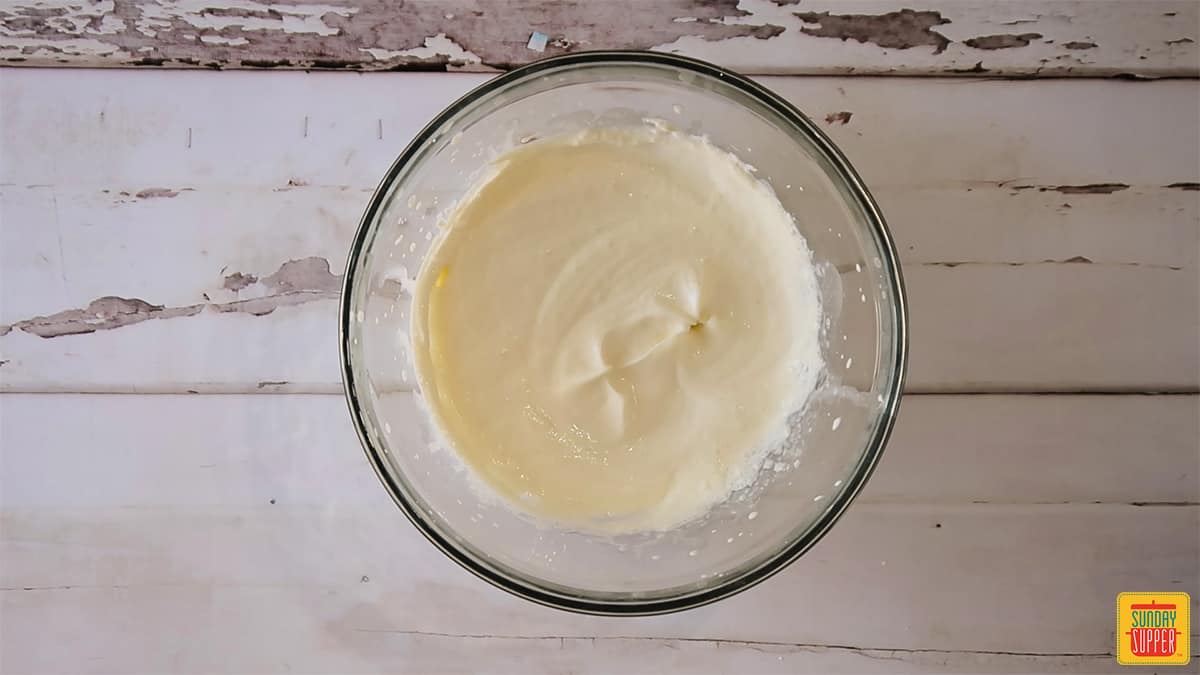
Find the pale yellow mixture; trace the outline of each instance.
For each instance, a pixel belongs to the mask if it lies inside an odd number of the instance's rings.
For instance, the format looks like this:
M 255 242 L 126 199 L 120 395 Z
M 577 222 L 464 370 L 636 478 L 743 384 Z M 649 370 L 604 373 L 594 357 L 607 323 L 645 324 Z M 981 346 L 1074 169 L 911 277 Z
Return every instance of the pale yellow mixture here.
M 775 194 L 731 155 L 698 138 L 649 124 L 645 128 L 597 129 L 536 141 L 500 155 L 488 175 L 445 216 L 443 230 L 419 273 L 412 324 L 418 376 L 431 411 L 448 442 L 488 485 L 519 509 L 555 523 L 592 531 L 621 532 L 666 529 L 698 516 L 753 478 L 767 449 L 786 435 L 786 416 L 800 408 L 814 388 L 821 363 L 818 345 L 819 302 L 810 253 Z

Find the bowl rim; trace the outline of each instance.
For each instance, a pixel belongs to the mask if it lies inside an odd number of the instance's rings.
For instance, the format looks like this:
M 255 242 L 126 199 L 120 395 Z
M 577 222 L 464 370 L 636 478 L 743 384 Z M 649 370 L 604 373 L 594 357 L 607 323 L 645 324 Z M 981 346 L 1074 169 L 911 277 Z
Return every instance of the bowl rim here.
M 668 53 L 632 50 L 602 50 L 571 53 L 539 60 L 498 75 L 470 90 L 444 109 L 417 134 L 394 161 L 373 194 L 355 233 L 347 260 L 340 297 L 338 338 L 344 393 L 359 441 L 374 471 L 398 507 L 425 538 L 449 558 L 479 578 L 511 594 L 545 606 L 591 615 L 632 616 L 664 614 L 702 606 L 749 589 L 785 568 L 819 541 L 852 503 L 873 472 L 893 430 L 907 373 L 908 350 L 907 299 L 897 249 L 880 209 L 856 171 L 825 133 L 796 107 L 772 91 L 732 71 L 701 60 Z M 389 473 L 382 453 L 368 437 L 363 405 L 356 393 L 350 341 L 352 292 L 368 236 L 400 172 L 407 167 L 439 129 L 462 110 L 493 91 L 551 69 L 600 65 L 644 65 L 673 67 L 724 81 L 777 113 L 811 141 L 858 204 L 879 245 L 894 300 L 890 303 L 894 316 L 892 378 L 876 428 L 856 466 L 846 479 L 846 486 L 804 532 L 756 566 L 706 588 L 664 597 L 611 600 L 568 595 L 504 572 L 502 567 L 485 564 L 443 536 L 428 522 Z

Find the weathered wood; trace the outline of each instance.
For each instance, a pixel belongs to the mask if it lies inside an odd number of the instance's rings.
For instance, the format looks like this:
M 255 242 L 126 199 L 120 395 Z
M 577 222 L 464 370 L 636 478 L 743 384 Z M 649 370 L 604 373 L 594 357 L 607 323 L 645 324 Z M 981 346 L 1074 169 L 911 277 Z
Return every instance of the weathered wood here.
M 1160 396 L 1118 395 L 1050 396 L 994 395 L 972 396 L 918 395 L 906 397 L 892 438 L 879 467 L 861 498 L 866 503 L 928 502 L 1015 503 L 1112 503 L 1131 504 L 1200 502 L 1200 397 L 1193 395 Z
M 1195 76 L 1200 72 L 1198 7 L 1188 0 L 1089 2 L 1017 0 L 1001 3 L 983 1 L 907 3 L 899 0 L 863 0 L 850 3 L 827 0 L 666 0 L 574 0 L 550 3 L 522 0 L 481 3 L 474 0 L 419 0 L 398 5 L 382 0 L 336 0 L 322 4 L 236 0 L 190 3 L 173 0 L 51 0 L 0 8 L 0 63 L 11 65 L 55 65 L 121 67 L 350 69 L 355 70 L 506 69 L 544 56 L 588 49 L 625 48 L 672 51 L 708 59 L 751 74 L 981 74 L 1011 76 Z M 544 35 L 545 47 L 530 36 Z
M 408 138 L 443 105 L 482 79 L 478 76 L 137 73 L 8 70 L 0 74 L 3 148 L 12 161 L 0 164 L 0 325 L 0 386 L 9 391 L 338 391 L 333 299 L 349 241 L 373 185 Z M 1200 369 L 1197 351 L 1197 220 L 1200 216 L 1200 117 L 1196 82 L 989 82 L 768 78 L 770 85 L 820 119 L 830 110 L 853 113 L 848 122 L 823 123 L 864 174 L 890 219 L 909 280 L 913 317 L 911 388 L 915 391 L 1196 390 Z M 1154 123 L 1129 123 L 1155 109 Z
M 219 396 L 95 396 L 6 394 L 0 397 L 0 449 L 3 453 L 3 503 L 10 509 L 88 508 L 119 509 L 135 505 L 153 509 L 250 508 L 268 505 L 270 498 L 294 507 L 318 508 L 332 502 L 374 505 L 382 489 L 367 469 L 341 395 Z M 1200 398 L 1195 395 L 983 395 L 973 396 L 913 395 L 904 400 L 895 431 L 879 467 L 858 501 L 871 504 L 958 503 L 1020 504 L 1154 504 L 1200 502 Z
M 150 671 L 242 674 L 250 667 L 256 673 L 411 673 L 425 675 L 432 673 L 635 673 L 774 674 L 953 673 L 1120 673 L 1115 658 L 1105 655 L 1038 656 L 938 650 L 884 650 L 748 641 L 627 637 L 614 638 L 443 634 L 420 631 L 334 629 L 321 625 L 321 617 L 307 618 L 305 602 L 337 606 L 308 596 L 295 601 L 287 616 L 270 622 L 260 612 L 284 608 L 286 591 L 231 592 L 231 590 L 158 589 L 156 601 L 139 591 L 116 603 L 104 600 L 104 590 L 80 590 L 69 594 L 77 608 L 61 611 L 66 604 L 59 599 L 31 597 L 6 603 L 29 623 L 11 628 L 12 662 L 24 672 L 112 673 L 134 666 Z M 191 608 L 217 601 L 242 618 L 238 622 L 200 625 L 197 619 L 168 616 L 147 627 L 135 622 L 134 611 L 158 612 L 169 603 Z M 82 639 L 72 651 L 53 649 L 30 630 L 50 622 L 80 631 Z M 114 622 L 135 631 L 135 652 L 118 653 Z M 264 627 L 253 640 L 245 633 L 246 626 L 261 623 Z M 185 631 L 201 638 L 183 646 L 178 639 Z M 98 631 L 87 628 L 87 621 L 97 621 L 105 627 Z M 314 644 L 336 643 L 337 648 L 315 649 Z M 198 645 L 219 645 L 221 649 L 203 649 Z
M 264 659 L 341 659 L 356 652 L 347 642 L 357 633 L 444 634 L 448 636 L 650 638 L 775 642 L 802 647 L 846 646 L 867 651 L 904 650 L 1102 656 L 1114 651 L 1113 604 L 1118 593 L 1135 587 L 1196 592 L 1198 507 L 1063 506 L 855 506 L 815 549 L 765 584 L 706 609 L 630 623 L 567 615 L 510 597 L 459 569 L 421 538 L 377 489 L 373 505 L 357 508 L 335 501 L 321 508 L 291 507 L 282 502 L 250 509 L 215 506 L 197 509 L 52 509 L 3 512 L 0 635 L 6 659 L 29 658 L 31 671 L 102 659 L 149 671 L 164 670 L 156 659 L 169 657 L 153 645 L 185 638 L 199 670 L 209 671 L 218 657 L 240 665 Z M 27 630 L 52 625 L 78 636 L 69 650 L 44 650 Z
M 4 672 L 722 672 L 1116 672 L 1111 607 L 1120 590 L 1189 590 L 1196 616 L 1200 562 L 1200 396 L 909 395 L 890 446 L 867 490 L 829 537 L 781 575 L 739 597 L 691 613 L 630 622 L 564 615 L 508 597 L 453 566 L 408 526 L 365 463 L 340 396 L 333 313 L 348 241 L 376 180 L 418 127 L 482 76 L 151 72 L 163 68 L 395 70 L 495 70 L 566 51 L 622 46 L 677 51 L 752 73 L 1174 77 L 1200 76 L 1200 6 L 1193 2 L 938 2 L 794 0 L 533 2 L 528 0 L 327 3 L 24 0 L 0 6 L 0 65 L 134 67 L 142 73 L 0 69 L 0 391 L 330 393 L 316 396 L 146 396 L 0 395 L 0 665 Z M 913 316 L 911 391 L 1200 390 L 1200 86 L 1194 82 L 1033 82 L 883 78 L 763 78 L 824 126 L 860 169 L 891 221 L 909 280 Z M 545 53 L 526 47 L 534 30 L 548 35 Z
M 836 660 L 842 650 L 864 658 L 898 658 L 909 671 L 944 662 L 945 669 L 1098 668 L 1113 648 L 1112 608 L 1116 593 L 1133 587 L 1196 592 L 1200 516 L 1193 476 L 1191 506 L 1134 506 L 1127 503 L 1037 505 L 1048 487 L 1026 477 L 1011 487 L 1005 505 L 963 503 L 966 495 L 942 484 L 960 479 L 986 492 L 1004 489 L 1019 461 L 1035 458 L 1077 469 L 1070 499 L 1175 495 L 1171 483 L 1197 442 L 1178 407 L 1143 406 L 1144 397 L 1019 397 L 964 397 L 959 407 L 944 407 L 945 397 L 914 397 L 916 429 L 897 432 L 896 463 L 879 467 L 875 488 L 921 465 L 939 478 L 889 490 L 906 504 L 864 499 L 805 557 L 762 586 L 708 608 L 631 623 L 563 614 L 508 597 L 454 566 L 416 533 L 391 503 L 363 459 L 338 396 L 65 396 L 3 395 L 0 451 L 4 490 L 0 494 L 0 643 L 8 671 L 160 670 L 284 670 L 343 671 L 363 668 L 399 653 L 416 658 L 449 658 L 491 639 L 500 648 L 520 639 L 530 657 L 559 650 L 558 639 L 595 638 L 607 648 L 659 650 L 675 640 L 706 643 L 740 660 L 754 648 L 798 660 L 813 650 L 841 668 L 865 662 Z M 1107 415 L 1123 417 L 1155 447 L 1150 456 L 1096 432 L 1093 461 L 1067 430 Z M 978 433 L 1006 438 L 1011 452 L 951 457 L 970 422 L 977 419 Z M 1114 479 L 1113 453 L 1125 451 L 1157 465 L 1134 470 L 1127 484 Z M 71 649 L 50 649 L 30 631 L 49 626 L 72 636 Z M 561 658 L 584 658 L 573 644 Z M 1043 432 L 1057 414 L 1061 430 Z M 1196 405 L 1193 396 L 1168 399 Z
M 918 267 L 906 271 L 912 320 L 909 392 L 955 392 L 1196 391 L 1200 358 L 1196 355 L 1198 290 L 1190 273 L 1097 265 Z M 335 301 L 328 292 L 277 293 L 269 290 L 247 304 L 213 303 L 146 307 L 135 298 L 109 296 L 77 308 L 14 324 L 3 340 L 1 388 L 6 391 L 81 392 L 340 392 Z M 329 271 L 325 258 L 307 258 L 300 262 L 327 279 Z M 91 326 L 82 326 L 77 317 L 87 314 Z

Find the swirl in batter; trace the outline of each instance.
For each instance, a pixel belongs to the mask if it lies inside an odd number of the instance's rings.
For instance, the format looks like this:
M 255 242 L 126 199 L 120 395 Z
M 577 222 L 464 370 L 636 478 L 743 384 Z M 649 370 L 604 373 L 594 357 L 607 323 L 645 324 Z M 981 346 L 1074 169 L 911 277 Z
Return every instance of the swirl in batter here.
M 736 158 L 699 138 L 657 126 L 596 129 L 536 141 L 500 155 L 485 178 L 446 215 L 440 236 L 418 275 L 412 325 L 418 377 L 432 414 L 450 445 L 492 488 L 520 510 L 564 526 L 614 533 L 667 529 L 700 515 L 755 477 L 767 449 L 784 439 L 788 414 L 800 409 L 815 387 L 821 364 L 818 340 L 820 309 L 811 255 L 778 198 Z

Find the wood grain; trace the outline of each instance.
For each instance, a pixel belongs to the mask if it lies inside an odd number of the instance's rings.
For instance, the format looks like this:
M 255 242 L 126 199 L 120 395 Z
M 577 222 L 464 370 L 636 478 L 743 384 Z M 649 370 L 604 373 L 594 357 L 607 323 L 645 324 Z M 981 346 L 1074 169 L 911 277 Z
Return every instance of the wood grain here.
M 1200 502 L 1200 397 L 1193 395 L 1160 396 L 1114 395 L 1052 396 L 992 395 L 971 396 L 918 395 L 905 397 L 895 431 L 877 471 L 860 499 L 865 503 L 956 502 L 999 504 L 1075 503 L 1156 504 Z
M 0 5 L 0 65 L 125 68 L 107 71 L 0 68 L 0 392 L 131 392 L 135 395 L 0 393 L 0 669 L 6 673 L 543 672 L 915 673 L 1116 672 L 1112 607 L 1120 590 L 1185 590 L 1200 603 L 1200 165 L 1200 81 L 1127 81 L 1200 77 L 1200 5 L 1189 0 L 1135 2 L 822 0 L 360 1 L 23 0 Z M 279 70 L 504 70 L 547 55 L 602 48 L 652 49 L 696 56 L 751 74 L 904 75 L 909 77 L 761 77 L 824 127 L 861 171 L 891 221 L 909 284 L 912 320 L 910 392 L 1191 392 L 1171 395 L 907 395 L 893 439 L 867 489 L 828 538 L 780 575 L 736 598 L 680 615 L 627 621 L 565 615 L 511 598 L 451 564 L 403 520 L 364 460 L 341 397 L 333 313 L 349 240 L 375 183 L 413 133 L 484 75 L 284 73 Z M 545 52 L 527 47 L 534 31 L 547 35 Z M 181 72 L 174 69 L 251 70 L 257 73 Z
M 247 509 L 267 506 L 271 499 L 293 506 L 318 509 L 330 503 L 378 505 L 382 489 L 365 462 L 341 395 L 191 396 L 0 395 L 0 484 L 7 509 L 204 509 L 213 507 Z M 1132 395 L 988 395 L 972 396 L 916 395 L 905 398 L 893 437 L 860 502 L 875 504 L 1124 504 L 1200 503 L 1200 397 L 1193 395 L 1150 396 Z M 99 451 L 90 439 L 104 439 Z M 104 461 L 89 460 L 98 451 Z
M 381 0 L 335 1 L 322 4 L 236 0 L 190 3 L 173 0 L 122 0 L 75 2 L 54 1 L 14 4 L 0 11 L 0 64 L 118 67 L 395 70 L 506 69 L 544 56 L 588 49 L 656 49 L 705 58 L 751 74 L 950 74 L 1018 76 L 1197 76 L 1198 6 L 1185 0 L 1130 2 L 1012 1 L 999 4 L 985 1 L 905 3 L 898 0 L 809 0 L 801 4 L 792 0 L 669 0 L 651 3 L 628 0 L 541 2 L 519 0 L 479 3 L 472 0 L 418 0 L 399 7 Z M 546 46 L 540 50 L 530 40 L 534 33 L 545 35 Z
M 0 163 L 0 325 L 0 388 L 9 391 L 339 391 L 333 293 L 355 225 L 375 182 L 409 137 L 440 108 L 481 80 L 481 76 L 379 75 L 112 72 L 99 79 L 84 71 L 7 71 L 0 74 L 3 147 L 16 161 Z M 765 83 L 811 111 L 855 111 L 849 121 L 824 124 L 864 174 L 892 223 L 908 279 L 913 320 L 911 391 L 1196 391 L 1200 383 L 1197 248 L 1200 227 L 1200 114 L 1196 82 L 1139 83 L 767 78 Z M 1149 109 L 1156 110 L 1154 124 L 1128 124 Z M 1030 113 L 1030 105 L 1053 111 L 1052 121 Z
M 882 465 L 865 496 L 814 550 L 766 584 L 714 606 L 672 616 L 626 622 L 568 615 L 510 598 L 454 566 L 409 527 L 364 462 L 338 396 L 46 396 L 0 396 L 0 520 L 0 644 L 9 670 L 36 672 L 136 670 L 349 672 L 380 667 L 388 659 L 402 659 L 396 667 L 445 660 L 447 670 L 485 668 L 490 651 L 583 666 L 588 657 L 611 658 L 618 649 L 684 670 L 711 649 L 725 654 L 712 668 L 765 664 L 764 653 L 794 669 L 874 670 L 872 661 L 901 672 L 937 669 L 962 672 L 1104 668 L 1113 646 L 1112 603 L 1117 592 L 1140 586 L 1197 592 L 1196 419 L 1186 417 L 1198 397 L 913 397 L 889 454 L 899 460 Z M 1189 495 L 1189 506 L 1132 506 L 1146 495 Z M 70 650 L 56 649 L 32 632 L 49 626 L 73 637 Z M 1040 504 L 1069 466 L 1074 470 L 1063 504 Z M 988 440 L 971 453 L 955 456 L 970 428 Z M 940 480 L 913 482 L 911 472 L 936 466 Z M 1004 494 L 1005 504 L 968 504 L 973 495 Z M 1126 442 L 1139 436 L 1153 449 L 1130 451 Z M 1018 467 L 1046 466 L 1044 481 Z M 1112 426 L 1080 429 L 1109 416 Z M 96 462 L 97 439 L 103 439 L 104 462 Z M 834 610 L 855 597 L 856 611 Z M 1070 430 L 1079 429 L 1091 446 L 1076 441 Z M 996 620 L 1028 614 L 1038 621 Z M 1130 431 L 1112 433 L 1121 419 Z
M 881 673 L 1119 673 L 1115 659 L 1106 655 L 1037 656 L 938 650 L 874 650 L 843 646 L 796 645 L 766 642 L 668 638 L 465 635 L 393 630 L 332 630 L 320 625 L 320 619 L 297 613 L 295 605 L 313 604 L 313 600 L 279 600 L 281 593 L 156 589 L 157 602 L 144 592 L 129 593 L 117 606 L 104 599 L 105 591 L 82 589 L 69 595 L 77 608 L 58 611 L 65 603 L 34 597 L 8 600 L 5 605 L 31 623 L 12 628 L 13 661 L 28 672 L 85 674 L 118 672 L 132 665 L 155 671 L 241 674 L 244 663 L 256 673 L 454 673 L 529 673 L 533 667 L 552 673 L 727 673 L 846 674 Z M 137 612 L 155 612 L 169 604 L 188 608 L 204 619 L 210 616 L 202 607 L 215 602 L 244 618 L 220 626 L 178 619 L 145 627 L 136 620 Z M 26 627 L 54 622 L 86 636 L 75 652 L 55 650 L 36 640 Z M 120 637 L 110 628 L 113 624 L 129 629 L 136 639 L 122 641 L 136 648 L 132 659 L 102 641 Z M 245 639 L 247 627 L 262 626 L 255 643 Z M 103 617 L 104 630 L 87 630 L 88 621 Z M 271 611 L 287 610 L 283 619 L 262 616 L 263 607 Z M 184 645 L 176 638 L 185 631 L 200 638 Z M 90 658 L 82 667 L 75 654 Z
M 1057 656 L 1104 656 L 1114 649 L 1112 606 L 1117 593 L 1134 586 L 1196 592 L 1197 542 L 1190 536 L 1200 524 L 1200 508 L 921 506 L 857 507 L 809 554 L 763 585 L 714 606 L 679 615 L 636 621 L 605 621 L 541 608 L 502 593 L 453 565 L 418 535 L 382 495 L 376 508 L 301 509 L 279 504 L 254 509 L 162 510 L 65 510 L 5 513 L 2 634 L 6 659 L 28 654 L 30 669 L 45 670 L 49 663 L 123 662 L 147 670 L 162 670 L 160 642 L 178 645 L 169 635 L 188 636 L 190 661 L 199 670 L 215 668 L 215 657 L 239 664 L 288 660 L 292 643 L 303 660 L 355 657 L 354 633 L 444 634 L 450 637 L 551 638 L 625 637 L 778 643 L 800 647 L 847 646 L 862 650 L 935 650 Z M 29 628 L 51 625 L 72 633 L 89 624 L 70 652 L 48 651 L 27 632 Z M 996 621 L 1036 612 L 1037 622 Z M 854 597 L 859 611 L 832 611 Z M 972 606 L 989 607 L 982 616 Z
M 1196 310 L 1200 297 L 1188 275 L 1078 264 L 1078 269 L 1057 269 L 1052 266 L 906 270 L 912 326 L 911 364 L 907 389 L 910 393 L 1047 392 L 1197 391 Z M 314 293 L 315 301 L 291 304 L 304 298 L 267 296 L 256 306 L 279 307 L 264 315 L 201 305 L 194 316 L 179 316 L 181 308 L 119 303 L 119 312 L 143 312 L 131 326 L 127 317 L 114 322 L 93 304 L 42 319 L 57 337 L 41 337 L 19 324 L 4 337 L 1 389 L 12 392 L 228 393 L 281 392 L 338 393 L 341 389 L 337 349 L 336 302 L 325 294 Z M 104 326 L 126 325 L 116 329 L 79 334 L 75 317 L 83 312 Z

